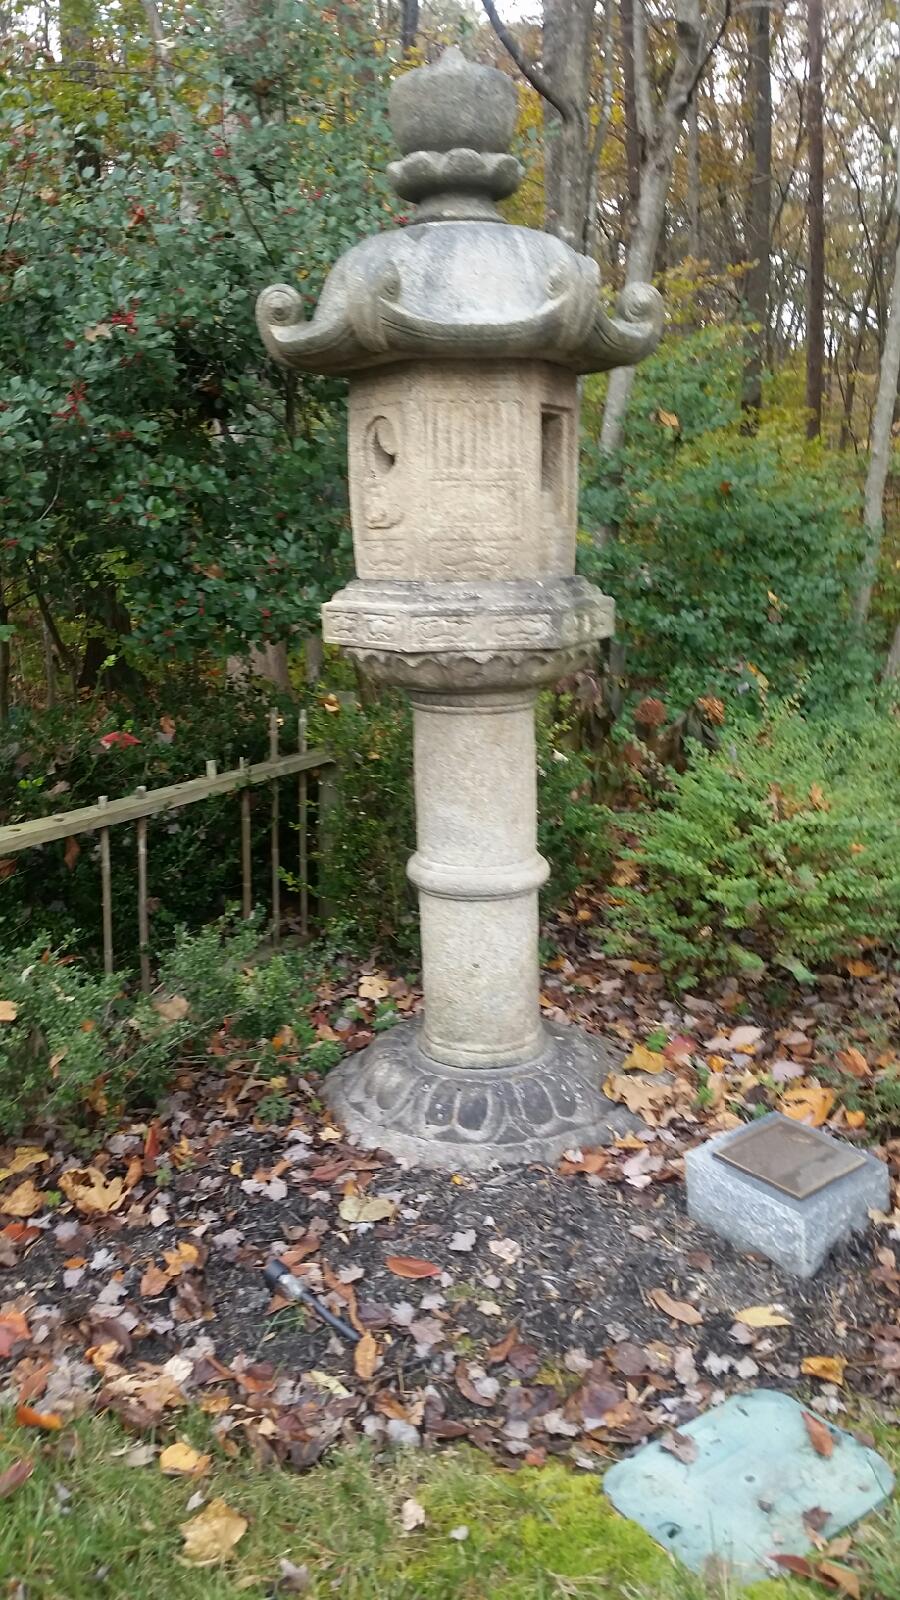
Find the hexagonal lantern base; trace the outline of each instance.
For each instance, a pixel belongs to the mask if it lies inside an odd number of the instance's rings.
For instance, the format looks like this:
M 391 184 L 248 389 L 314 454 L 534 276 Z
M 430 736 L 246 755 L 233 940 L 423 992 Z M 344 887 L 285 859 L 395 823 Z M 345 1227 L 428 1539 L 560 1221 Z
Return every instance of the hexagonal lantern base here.
M 433 1060 L 421 1050 L 419 1024 L 405 1023 L 382 1035 L 362 1052 L 345 1060 L 326 1080 L 324 1096 L 335 1115 L 364 1147 L 382 1149 L 413 1165 L 451 1171 L 482 1171 L 493 1167 L 555 1162 L 567 1149 L 605 1146 L 641 1125 L 636 1117 L 602 1093 L 601 1082 L 620 1065 L 621 1053 L 574 1027 L 546 1030 L 546 1048 L 537 1060 L 508 1068 L 456 1068 Z

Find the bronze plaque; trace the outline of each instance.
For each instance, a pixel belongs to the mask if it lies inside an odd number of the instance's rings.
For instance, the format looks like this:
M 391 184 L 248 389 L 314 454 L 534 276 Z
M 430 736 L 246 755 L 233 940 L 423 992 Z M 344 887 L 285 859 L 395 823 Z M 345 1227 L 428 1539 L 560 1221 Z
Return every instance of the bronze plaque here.
M 723 1150 L 714 1152 L 716 1158 L 799 1200 L 805 1199 L 865 1164 L 865 1155 L 849 1146 L 840 1144 L 802 1124 L 780 1119 L 755 1125 L 738 1136 Z

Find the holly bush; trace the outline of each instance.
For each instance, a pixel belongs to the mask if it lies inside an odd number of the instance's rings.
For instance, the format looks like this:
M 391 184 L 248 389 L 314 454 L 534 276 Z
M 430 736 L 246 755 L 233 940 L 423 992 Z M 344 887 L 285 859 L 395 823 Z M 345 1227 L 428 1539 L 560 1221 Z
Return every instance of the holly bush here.
M 900 708 L 856 703 L 837 716 L 806 718 L 790 705 L 778 707 L 763 719 L 728 734 L 717 752 L 695 750 L 688 770 L 672 776 L 670 789 L 649 809 L 617 814 L 614 821 L 624 841 L 610 891 L 608 948 L 618 955 L 651 955 L 677 983 L 690 986 L 702 979 L 727 974 L 760 975 L 781 969 L 803 980 L 825 965 L 875 947 L 900 952 L 900 839 L 895 798 L 900 792 Z
M 99 92 L 11 36 L 0 59 L 0 599 L 4 628 L 39 605 L 66 671 L 78 678 L 91 637 L 96 661 L 234 653 L 316 623 L 319 605 L 350 570 L 345 496 L 343 384 L 288 375 L 266 357 L 254 324 L 254 297 L 277 279 L 298 284 L 311 309 L 328 266 L 353 240 L 392 220 L 381 178 L 385 61 L 371 50 L 375 29 L 363 5 L 330 13 L 313 0 L 266 0 L 232 38 L 205 6 L 161 7 L 166 44 L 161 58 L 118 8 L 90 10 L 93 60 L 103 59 Z

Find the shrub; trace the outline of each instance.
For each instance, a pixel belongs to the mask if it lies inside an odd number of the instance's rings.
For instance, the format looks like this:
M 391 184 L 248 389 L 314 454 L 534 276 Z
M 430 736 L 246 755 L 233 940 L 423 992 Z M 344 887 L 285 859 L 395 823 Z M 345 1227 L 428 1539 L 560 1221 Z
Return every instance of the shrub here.
M 703 693 L 757 700 L 768 687 L 775 697 L 802 693 L 808 706 L 820 705 L 848 686 L 872 678 L 872 661 L 852 621 L 851 605 L 861 551 L 858 490 L 845 460 L 806 442 L 798 423 L 781 416 L 750 436 L 740 431 L 739 329 L 712 328 L 692 337 L 667 341 L 637 374 L 625 445 L 616 459 L 605 458 L 589 435 L 596 422 L 589 402 L 582 479 L 582 518 L 588 530 L 610 525 L 619 533 L 600 548 L 585 534 L 580 555 L 582 569 L 615 596 L 630 680 L 642 693 L 661 685 L 667 704 L 681 711 Z
M 257 960 L 259 927 L 251 922 L 235 926 L 222 922 L 194 937 L 182 930 L 162 968 L 160 989 L 154 997 L 130 996 L 120 975 L 96 977 L 69 953 L 49 947 L 43 939 L 0 957 L 0 994 L 11 1020 L 0 1024 L 0 1130 L 12 1136 L 37 1118 L 78 1125 L 130 1106 L 151 1106 L 163 1093 L 185 1052 L 203 1048 L 212 1032 L 225 1028 L 237 1054 L 246 1045 L 263 1054 L 279 1030 L 292 1029 L 291 1047 L 296 1053 L 314 1045 L 315 1031 L 302 1013 L 314 1000 L 309 988 L 309 956 L 291 951 Z M 322 1065 L 313 1048 L 311 1064 Z
M 900 943 L 900 720 L 895 712 L 856 706 L 834 721 L 809 720 L 789 706 L 779 708 L 761 724 L 729 736 L 717 753 L 696 751 L 690 769 L 674 777 L 655 809 L 622 814 L 615 820 L 631 840 L 621 853 L 611 896 L 608 946 L 614 954 L 654 953 L 664 971 L 684 986 L 706 977 L 738 972 L 761 975 L 769 966 L 780 966 L 797 976 L 873 944 L 896 948 Z

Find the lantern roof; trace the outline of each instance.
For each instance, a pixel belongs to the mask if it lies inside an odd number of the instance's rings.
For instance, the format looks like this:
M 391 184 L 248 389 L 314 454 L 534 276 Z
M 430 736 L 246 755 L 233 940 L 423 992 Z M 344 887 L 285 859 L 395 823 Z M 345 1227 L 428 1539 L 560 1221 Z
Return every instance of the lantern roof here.
M 627 284 L 611 316 L 601 303 L 599 266 L 554 235 L 504 222 L 495 204 L 515 191 L 523 173 L 510 149 L 519 102 L 513 81 L 497 69 L 470 62 L 452 47 L 433 65 L 412 70 L 395 79 L 390 92 L 390 121 L 400 155 L 386 170 L 396 193 L 418 207 L 411 223 L 363 239 L 342 256 L 329 274 L 313 317 L 306 321 L 301 296 L 292 285 L 274 284 L 259 295 L 256 318 L 267 350 L 283 366 L 311 373 L 344 375 L 401 361 L 443 358 L 544 360 L 583 374 L 637 363 L 657 345 L 664 321 L 661 297 L 649 284 Z

